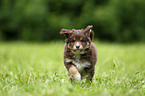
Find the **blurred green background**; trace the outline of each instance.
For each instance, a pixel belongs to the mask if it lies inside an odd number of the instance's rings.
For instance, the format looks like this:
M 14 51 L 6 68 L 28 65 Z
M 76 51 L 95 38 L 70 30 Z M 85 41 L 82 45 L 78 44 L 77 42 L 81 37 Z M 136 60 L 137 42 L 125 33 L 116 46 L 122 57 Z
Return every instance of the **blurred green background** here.
M 143 0 L 0 0 L 0 41 L 22 40 L 23 41 L 44 41 L 59 40 L 64 38 L 59 33 L 62 27 L 63 28 L 71 29 L 73 28 L 77 29 L 86 28 L 87 25 L 94 25 L 93 29 L 95 32 L 95 38 L 96 38 L 101 41 L 122 42 L 145 42 L 145 1 Z

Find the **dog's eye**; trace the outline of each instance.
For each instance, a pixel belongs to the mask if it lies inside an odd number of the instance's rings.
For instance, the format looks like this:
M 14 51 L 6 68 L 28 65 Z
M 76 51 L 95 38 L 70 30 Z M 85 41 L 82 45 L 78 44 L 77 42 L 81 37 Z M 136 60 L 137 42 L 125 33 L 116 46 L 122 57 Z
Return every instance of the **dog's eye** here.
M 85 40 L 81 40 L 81 42 L 87 42 Z
M 73 42 L 75 42 L 75 40 L 70 41 Z

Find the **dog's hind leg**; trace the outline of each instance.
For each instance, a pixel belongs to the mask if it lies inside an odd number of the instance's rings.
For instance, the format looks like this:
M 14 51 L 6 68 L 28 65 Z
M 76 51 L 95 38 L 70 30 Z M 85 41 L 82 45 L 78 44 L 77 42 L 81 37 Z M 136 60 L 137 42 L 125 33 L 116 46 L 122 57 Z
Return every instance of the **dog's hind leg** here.
M 94 68 L 92 68 L 84 70 L 86 71 L 87 76 L 86 80 L 87 78 L 87 82 L 92 83 L 92 81 L 94 74 Z

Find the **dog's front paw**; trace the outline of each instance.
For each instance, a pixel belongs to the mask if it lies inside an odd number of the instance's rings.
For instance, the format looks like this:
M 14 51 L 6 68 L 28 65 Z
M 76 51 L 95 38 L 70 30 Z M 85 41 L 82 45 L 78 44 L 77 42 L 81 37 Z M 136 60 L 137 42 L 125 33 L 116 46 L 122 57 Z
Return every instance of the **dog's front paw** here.
M 75 76 L 70 76 L 71 83 L 79 83 L 81 80 L 81 75 L 79 74 Z
M 69 72 L 70 78 L 71 80 L 75 80 L 80 81 L 81 80 L 81 76 L 79 72 L 75 66 L 73 65 L 71 65 L 70 69 L 69 67 Z
M 70 77 L 73 79 L 79 81 L 81 80 L 81 75 L 79 74 L 73 77 Z

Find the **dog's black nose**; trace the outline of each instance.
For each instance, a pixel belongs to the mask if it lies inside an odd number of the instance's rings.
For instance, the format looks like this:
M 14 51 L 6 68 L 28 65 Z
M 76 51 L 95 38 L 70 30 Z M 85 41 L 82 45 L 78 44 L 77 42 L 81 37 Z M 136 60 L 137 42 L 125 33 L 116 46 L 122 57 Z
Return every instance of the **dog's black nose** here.
M 80 46 L 76 46 L 76 47 L 78 50 Z

